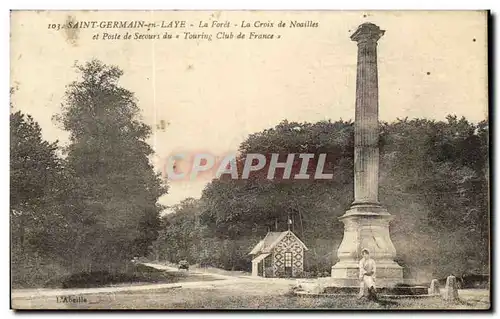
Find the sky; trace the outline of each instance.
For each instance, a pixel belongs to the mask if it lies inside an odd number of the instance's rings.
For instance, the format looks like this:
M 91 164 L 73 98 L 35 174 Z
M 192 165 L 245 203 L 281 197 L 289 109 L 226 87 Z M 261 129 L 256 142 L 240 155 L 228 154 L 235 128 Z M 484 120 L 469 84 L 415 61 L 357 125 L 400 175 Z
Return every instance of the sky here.
M 32 115 L 41 126 L 44 138 L 50 141 L 59 140 L 63 146 L 67 142 L 68 133 L 61 130 L 52 120 L 52 116 L 60 111 L 66 85 L 78 78 L 73 67 L 76 60 L 82 63 L 94 58 L 119 67 L 125 72 L 119 84 L 135 93 L 143 121 L 153 127 L 153 135 L 148 141 L 156 152 L 156 166 L 159 171 L 164 158 L 181 151 L 193 154 L 201 152 L 219 155 L 235 152 L 248 135 L 274 126 L 283 120 L 309 122 L 354 118 L 357 45 L 348 38 L 362 22 L 373 22 L 386 31 L 378 45 L 380 121 L 392 121 L 398 118 L 424 118 L 442 120 L 450 113 L 476 122 L 487 119 L 487 44 L 486 13 L 477 11 L 390 12 L 386 11 L 363 12 L 359 11 L 297 11 L 293 12 L 229 11 L 216 12 L 204 11 L 112 11 L 36 12 L 22 11 L 11 14 L 11 86 L 18 88 L 12 99 L 15 108 Z M 124 30 L 82 29 L 74 33 L 49 29 L 48 24 L 88 20 L 142 20 L 185 20 L 195 25 L 187 31 L 211 33 L 222 31 L 237 33 L 243 29 L 233 26 L 229 29 L 207 30 L 198 27 L 200 21 L 229 21 L 233 24 L 258 21 L 318 21 L 318 28 L 249 29 L 244 31 L 281 34 L 281 39 L 259 40 L 92 40 L 93 35 L 104 32 L 124 34 Z M 169 193 L 160 199 L 160 203 L 171 206 L 187 197 L 199 197 L 208 179 L 171 182 Z M 165 129 L 156 129 L 162 121 L 167 124 Z M 178 30 L 166 30 L 175 35 Z M 143 33 L 147 30 L 130 30 Z

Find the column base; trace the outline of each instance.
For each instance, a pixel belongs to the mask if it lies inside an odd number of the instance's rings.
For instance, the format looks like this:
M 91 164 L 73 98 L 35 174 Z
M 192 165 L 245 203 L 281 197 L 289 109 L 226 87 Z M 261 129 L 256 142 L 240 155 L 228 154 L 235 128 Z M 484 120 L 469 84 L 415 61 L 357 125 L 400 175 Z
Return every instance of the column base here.
M 395 248 L 390 238 L 389 229 L 389 223 L 392 217 L 382 205 L 371 203 L 355 203 L 344 215 L 339 218 L 344 224 L 344 235 L 343 240 L 338 249 L 338 254 L 339 262 L 334 265 L 331 270 L 332 284 L 343 287 L 359 285 L 359 261 L 361 258 L 361 250 L 365 248 L 369 250 L 371 258 L 375 259 L 376 265 L 376 283 L 377 287 L 391 287 L 397 284 L 403 283 L 403 268 L 394 261 L 396 254 Z

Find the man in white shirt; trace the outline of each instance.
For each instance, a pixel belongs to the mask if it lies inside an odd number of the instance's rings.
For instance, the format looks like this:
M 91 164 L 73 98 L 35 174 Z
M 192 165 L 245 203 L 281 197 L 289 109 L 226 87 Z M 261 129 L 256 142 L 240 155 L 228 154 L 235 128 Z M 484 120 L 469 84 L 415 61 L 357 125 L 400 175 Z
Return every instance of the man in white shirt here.
M 370 256 L 368 249 L 363 249 L 361 253 L 362 254 L 362 258 L 359 263 L 359 267 L 360 291 L 358 297 L 359 298 L 366 296 L 370 299 L 376 299 L 375 290 L 375 282 L 376 264 L 374 260 Z

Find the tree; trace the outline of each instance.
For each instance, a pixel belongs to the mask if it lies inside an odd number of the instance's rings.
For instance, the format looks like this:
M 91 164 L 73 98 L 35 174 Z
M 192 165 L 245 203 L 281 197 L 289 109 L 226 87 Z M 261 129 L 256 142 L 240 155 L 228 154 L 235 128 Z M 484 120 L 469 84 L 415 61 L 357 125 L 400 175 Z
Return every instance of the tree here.
M 395 223 L 397 227 L 393 227 L 393 240 L 400 255 L 416 267 L 421 264 L 432 264 L 438 276 L 469 271 L 482 272 L 488 268 L 489 247 L 488 184 L 487 170 L 488 162 L 488 129 L 485 122 L 472 124 L 464 118 L 458 119 L 454 116 L 448 116 L 446 121 L 436 121 L 416 119 L 410 121 L 406 119 L 389 124 L 385 122 L 382 128 L 382 173 L 381 194 L 396 218 Z
M 70 132 L 70 144 L 67 149 L 67 168 L 74 184 L 67 193 L 72 203 L 70 209 L 81 227 L 74 242 L 78 263 L 87 269 L 110 268 L 120 264 L 136 255 L 147 255 L 153 241 L 156 237 L 160 221 L 159 214 L 162 209 L 156 200 L 168 190 L 159 176 L 155 171 L 149 159 L 154 152 L 146 142 L 151 133 L 150 127 L 140 121 L 139 107 L 133 93 L 119 86 L 118 82 L 123 73 L 118 67 L 105 65 L 99 61 L 93 60 L 82 65 L 75 66 L 82 77 L 68 86 L 61 113 L 56 117 L 64 129 Z
M 199 218 L 200 212 L 200 205 L 199 201 L 193 198 L 186 198 L 178 204 L 171 207 L 173 212 L 162 217 L 161 229 L 155 244 L 160 259 L 165 259 L 174 262 L 185 259 L 191 262 L 198 261 L 191 257 L 197 254 L 192 254 L 192 249 L 199 248 L 201 235 L 203 231 L 200 226 Z
M 40 126 L 30 115 L 26 115 L 19 111 L 10 113 L 10 201 L 11 243 L 13 279 L 15 284 L 29 284 L 36 274 L 42 260 L 46 260 L 58 256 L 57 237 L 58 232 L 63 232 L 66 225 L 59 209 L 60 200 L 64 189 L 64 184 L 62 160 L 57 156 L 57 142 L 51 143 L 43 140 Z
M 489 253 L 488 188 L 488 128 L 486 122 L 474 124 L 450 115 L 445 122 L 422 119 L 404 120 L 381 124 L 380 200 L 395 218 L 391 226 L 391 236 L 397 249 L 399 261 L 412 270 L 430 266 L 430 271 L 439 276 L 467 271 L 483 271 L 487 269 Z M 267 181 L 265 168 L 247 180 L 233 180 L 222 177 L 206 186 L 202 194 L 201 221 L 208 228 L 209 237 L 235 241 L 245 239 L 253 244 L 270 230 L 285 231 L 287 215 L 292 214 L 294 230 L 310 249 L 306 260 L 311 267 L 326 271 L 336 260 L 335 252 L 343 236 L 343 225 L 337 220 L 349 207 L 353 198 L 353 125 L 349 122 L 290 123 L 285 121 L 275 127 L 249 136 L 240 146 L 239 169 L 247 154 L 328 153 L 328 166 L 333 167 L 334 179 L 326 181 L 291 182 L 283 180 Z
M 351 191 L 348 186 L 352 181 L 352 176 L 346 173 L 352 165 L 353 145 L 352 122 L 320 122 L 315 124 L 290 122 L 285 121 L 273 128 L 252 135 L 240 145 L 240 158 L 244 159 L 247 154 L 254 153 L 265 154 L 312 153 L 318 159 L 319 154 L 328 154 L 324 170 L 334 174 L 333 180 L 282 180 L 283 169 L 278 169 L 275 180 L 266 180 L 267 171 L 266 167 L 247 180 L 230 180 L 226 179 L 216 180 L 205 188 L 202 199 L 208 204 L 203 216 L 205 221 L 217 226 L 219 236 L 233 238 L 257 233 L 262 236 L 269 230 L 286 230 L 286 222 L 290 213 L 295 221 L 294 227 L 305 237 L 314 230 L 313 224 L 325 222 L 318 219 L 318 212 L 326 210 L 332 215 L 334 208 L 344 209 L 349 203 L 348 195 Z M 315 161 L 311 159 L 308 171 L 312 177 L 316 168 Z M 292 176 L 300 169 L 300 159 L 295 155 L 296 162 L 293 169 Z M 326 238 L 331 238 L 331 234 L 325 234 Z M 275 229 L 278 221 L 279 227 Z
M 270 154 L 275 153 L 285 155 L 279 161 L 285 161 L 287 153 L 310 153 L 315 155 L 308 168 L 308 173 L 313 177 L 319 154 L 328 154 L 324 171 L 335 174 L 333 180 L 292 180 L 300 168 L 300 160 L 296 154 L 291 180 L 282 179 L 283 169 L 278 169 L 274 180 L 267 180 L 267 166 L 246 180 L 233 180 L 225 176 L 213 181 L 203 191 L 202 223 L 207 226 L 207 233 L 221 241 L 228 241 L 228 247 L 235 247 L 234 255 L 239 261 L 233 262 L 241 268 L 249 269 L 248 253 L 254 244 L 264 237 L 268 231 L 283 231 L 287 229 L 287 222 L 289 215 L 293 222 L 291 228 L 308 246 L 313 248 L 306 258 L 308 264 L 316 267 L 320 264 L 325 272 L 332 264 L 332 245 L 340 242 L 338 234 L 343 234 L 342 225 L 335 222 L 336 217 L 342 215 L 350 203 L 352 196 L 352 175 L 348 174 L 352 167 L 353 146 L 352 122 L 339 121 L 334 123 L 326 121 L 313 124 L 284 121 L 274 128 L 250 135 L 241 145 L 238 167 L 241 176 L 242 164 L 249 153 L 266 154 L 269 163 Z

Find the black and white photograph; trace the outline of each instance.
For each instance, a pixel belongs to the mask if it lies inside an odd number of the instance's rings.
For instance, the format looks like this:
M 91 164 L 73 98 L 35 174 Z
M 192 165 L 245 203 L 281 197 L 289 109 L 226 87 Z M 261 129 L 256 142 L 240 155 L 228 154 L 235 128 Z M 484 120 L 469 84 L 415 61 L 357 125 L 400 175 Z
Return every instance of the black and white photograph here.
M 489 11 L 202 10 L 74 10 L 12 10 L 10 14 L 10 303 L 13 310 L 443 310 L 491 310 L 491 245 L 489 75 Z

